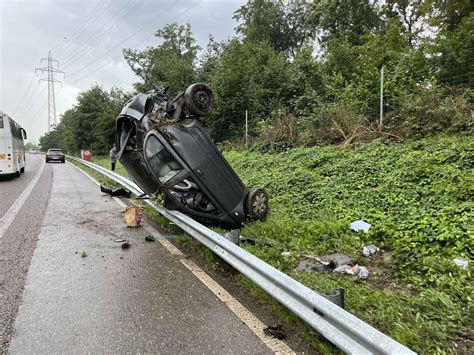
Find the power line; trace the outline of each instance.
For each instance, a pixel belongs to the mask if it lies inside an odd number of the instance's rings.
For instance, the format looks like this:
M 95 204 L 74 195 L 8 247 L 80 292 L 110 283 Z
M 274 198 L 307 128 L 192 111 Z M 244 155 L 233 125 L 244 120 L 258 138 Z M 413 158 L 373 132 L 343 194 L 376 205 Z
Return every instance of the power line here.
M 128 37 L 109 50 L 100 57 L 92 61 L 85 66 L 69 75 L 69 78 L 73 76 L 87 68 L 109 53 L 133 37 L 144 28 L 147 24 L 142 26 Z M 94 73 L 100 69 L 113 62 L 117 58 L 122 57 L 121 53 L 120 56 L 116 57 L 92 71 L 81 77 L 69 83 L 70 84 L 76 83 L 89 75 Z M 196 2 L 192 5 L 170 20 L 173 21 L 180 17 L 190 10 L 198 4 L 198 2 Z M 135 47 L 136 47 L 155 34 L 149 35 L 143 40 L 138 43 Z M 163 11 L 162 14 L 166 13 L 172 6 Z M 156 21 L 156 19 L 153 20 Z
M 95 7 L 92 8 L 90 12 L 86 15 L 84 21 L 82 22 L 78 22 L 74 28 L 69 34 L 64 37 L 64 40 L 57 44 L 52 50 L 52 52 L 56 52 L 62 50 L 61 47 L 62 47 L 69 44 L 69 42 L 65 42 L 66 39 L 73 38 L 76 34 L 81 26 L 84 26 L 99 7 L 103 5 L 106 1 L 106 0 L 101 1 L 103 2 L 97 2 Z
M 100 32 L 100 28 L 95 32 L 98 36 L 94 39 L 95 35 L 89 38 L 88 47 L 92 47 L 101 40 L 109 33 L 114 30 L 116 24 L 123 20 L 119 17 L 108 29 L 103 32 Z M 63 66 L 66 67 L 70 64 L 75 62 L 79 58 L 83 56 L 82 52 L 74 53 L 70 55 L 63 59 Z M 120 9 L 103 27 L 105 28 L 106 25 L 118 17 L 123 10 L 127 10 L 128 6 L 136 4 L 132 1 L 134 0 L 129 0 L 128 4 Z M 131 15 L 139 9 L 140 9 L 140 6 L 136 6 L 132 11 L 125 11 L 127 16 Z
M 35 105 L 38 102 L 42 95 L 46 90 L 44 87 L 42 91 L 41 89 L 38 93 L 38 94 L 34 100 L 31 101 L 33 102 L 32 104 L 24 105 L 20 108 L 20 111 L 16 114 L 19 116 L 25 116 Z M 22 110 L 25 106 L 26 110 L 27 111 L 22 112 Z M 19 114 L 22 113 L 22 115 Z M 39 85 L 38 86 L 39 88 Z
M 27 88 L 15 109 L 12 114 L 13 116 L 14 117 L 24 100 L 26 96 L 29 92 L 31 88 L 35 78 L 36 74 L 37 73 L 33 72 L 33 75 L 27 87 Z
M 68 45 L 71 46 L 74 42 L 78 40 L 82 37 L 87 33 L 84 29 L 85 29 L 86 25 L 92 25 L 98 18 L 104 14 L 107 9 L 112 5 L 113 1 L 110 1 L 107 5 L 106 4 L 106 0 L 104 0 L 101 4 L 106 6 L 94 13 L 92 17 L 82 25 L 83 29 L 79 28 L 75 35 L 74 41 L 69 41 L 63 50 L 63 53 L 59 54 L 60 56 L 65 54 L 67 51 Z M 71 49 L 72 53 L 74 52 L 74 48 L 72 46 Z

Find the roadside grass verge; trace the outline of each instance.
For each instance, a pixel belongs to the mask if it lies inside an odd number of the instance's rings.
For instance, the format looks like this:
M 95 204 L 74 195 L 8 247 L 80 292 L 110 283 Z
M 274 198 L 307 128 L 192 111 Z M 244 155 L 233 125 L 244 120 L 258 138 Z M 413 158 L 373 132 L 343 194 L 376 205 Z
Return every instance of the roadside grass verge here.
M 262 153 L 255 151 L 225 151 L 225 156 L 247 186 L 264 187 L 270 193 L 271 210 L 266 221 L 247 224 L 242 231 L 243 236 L 264 240 L 272 244 L 271 248 L 260 245 L 244 247 L 249 251 L 306 285 L 320 292 L 325 292 L 338 286 L 346 289 L 346 309 L 402 343 L 421 353 L 470 351 L 474 350 L 472 341 L 473 297 L 474 284 L 471 271 L 474 248 L 473 214 L 474 178 L 474 139 L 465 137 L 437 137 L 414 142 L 392 143 L 381 140 L 345 148 L 330 146 L 292 149 L 281 153 Z M 348 253 L 360 264 L 368 267 L 370 274 L 368 281 L 352 280 L 350 276 L 331 273 L 296 273 L 294 268 L 305 255 L 322 255 L 337 252 Z M 373 224 L 368 234 L 351 232 L 348 225 L 359 218 Z M 373 243 L 385 250 L 384 254 L 369 258 L 361 256 L 362 246 Z M 471 261 L 471 265 L 464 271 L 452 262 L 456 257 Z
M 280 153 L 263 153 L 256 151 L 229 151 L 223 153 L 247 186 L 264 187 L 270 193 L 271 210 L 265 222 L 250 223 L 243 228 L 242 235 L 269 242 L 273 247 L 243 245 L 247 250 L 318 292 L 326 292 L 339 286 L 346 290 L 346 309 L 419 353 L 469 353 L 474 351 L 472 321 L 474 317 L 472 265 L 474 246 L 473 210 L 474 182 L 474 140 L 470 137 L 435 137 L 414 142 L 394 143 L 381 140 L 344 148 L 329 146 L 306 148 L 296 148 Z M 349 276 L 330 273 L 298 273 L 293 270 L 298 262 L 307 255 L 323 255 L 341 251 L 354 257 L 359 264 L 368 267 L 370 274 L 368 281 L 354 280 Z M 302 328 L 307 340 L 322 353 L 334 353 L 334 348 L 317 338 L 311 330 L 242 275 L 236 275 L 237 282 L 257 299 L 271 306 L 286 326 Z M 212 263 L 219 259 L 213 253 L 188 237 L 177 240 L 199 251 Z M 368 234 L 350 232 L 349 223 L 361 218 L 373 225 Z M 374 243 L 384 250 L 383 254 L 368 258 L 361 256 L 362 245 Z M 469 267 L 464 270 L 452 263 L 456 257 L 471 261 Z M 95 163 L 108 167 L 110 163 L 107 158 L 96 158 Z M 128 176 L 118 162 L 116 171 Z M 169 226 L 168 222 L 157 216 L 158 221 Z

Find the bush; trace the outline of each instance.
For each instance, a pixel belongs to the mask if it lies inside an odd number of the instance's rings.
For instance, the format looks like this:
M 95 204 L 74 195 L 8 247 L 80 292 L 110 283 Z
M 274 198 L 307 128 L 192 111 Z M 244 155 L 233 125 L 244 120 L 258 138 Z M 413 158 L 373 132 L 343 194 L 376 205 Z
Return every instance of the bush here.
M 472 91 L 468 89 L 462 91 L 449 88 L 434 87 L 432 88 L 420 87 L 416 92 L 407 94 L 403 100 L 404 104 L 397 110 L 398 119 L 393 121 L 391 129 L 397 132 L 401 136 L 418 138 L 441 132 L 474 134 L 474 113 L 472 110 L 472 104 L 473 100 Z

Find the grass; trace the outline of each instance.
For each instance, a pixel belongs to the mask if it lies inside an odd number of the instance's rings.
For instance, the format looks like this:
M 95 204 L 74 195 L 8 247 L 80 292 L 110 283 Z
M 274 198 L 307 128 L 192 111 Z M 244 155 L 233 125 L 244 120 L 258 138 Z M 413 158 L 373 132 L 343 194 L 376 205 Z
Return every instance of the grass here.
M 459 257 L 472 262 L 474 247 L 473 219 L 474 159 L 474 143 L 472 138 L 437 137 L 414 142 L 395 143 L 380 141 L 343 148 L 330 146 L 292 149 L 281 153 L 262 153 L 255 151 L 225 151 L 225 156 L 247 186 L 265 187 L 271 196 L 271 210 L 266 221 L 247 224 L 242 231 L 243 236 L 269 241 L 273 247 L 243 245 L 247 250 L 311 288 L 323 293 L 337 287 L 343 287 L 346 292 L 346 309 L 414 350 L 423 353 L 473 352 L 472 336 L 473 302 L 473 281 L 470 267 L 465 271 L 453 264 L 453 258 Z M 350 255 L 360 264 L 368 267 L 370 274 L 368 281 L 353 280 L 350 276 L 330 273 L 298 273 L 294 271 L 296 264 L 307 255 L 322 255 L 341 251 Z M 236 281 L 254 296 L 272 307 L 287 326 L 300 328 L 314 347 L 324 353 L 333 353 L 335 349 L 320 339 L 298 319 L 273 300 L 244 276 L 238 274 Z M 363 219 L 373 225 L 368 235 L 349 231 L 349 223 L 357 219 Z M 386 251 L 383 255 L 370 258 L 361 257 L 362 246 L 372 242 Z M 209 262 L 216 262 L 215 254 L 186 238 L 186 243 L 202 253 Z M 108 167 L 110 163 L 107 158 L 98 158 L 93 162 Z M 127 175 L 122 166 L 117 162 L 117 172 Z M 162 216 L 154 217 L 172 228 Z M 290 256 L 282 256 L 282 252 L 290 252 Z

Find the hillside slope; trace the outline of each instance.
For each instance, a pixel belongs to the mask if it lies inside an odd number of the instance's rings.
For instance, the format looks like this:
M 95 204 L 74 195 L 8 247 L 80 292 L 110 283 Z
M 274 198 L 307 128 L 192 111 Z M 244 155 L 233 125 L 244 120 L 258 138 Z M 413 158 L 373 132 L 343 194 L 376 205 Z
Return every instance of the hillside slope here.
M 474 139 L 466 137 L 437 137 L 409 143 L 391 143 L 380 141 L 344 148 L 330 146 L 292 149 L 281 153 L 265 153 L 246 151 L 229 151 L 224 154 L 246 185 L 266 188 L 270 195 L 271 210 L 266 221 L 252 223 L 244 228 L 241 234 L 270 242 L 272 247 L 261 245 L 245 246 L 260 257 L 318 291 L 326 291 L 335 287 L 347 288 L 347 309 L 419 352 L 429 353 L 435 350 L 453 351 L 472 349 L 472 331 L 468 327 L 473 315 L 473 285 L 471 273 L 474 248 L 473 203 L 474 189 Z M 368 281 L 354 281 L 350 276 L 331 273 L 298 273 L 292 270 L 307 255 L 323 255 L 341 251 L 355 257 L 358 263 L 368 267 L 370 274 Z M 368 234 L 351 232 L 349 224 L 360 218 L 373 225 Z M 385 252 L 370 259 L 361 255 L 362 247 L 367 244 L 375 244 Z M 465 270 L 453 264 L 454 257 L 470 261 L 469 267 Z

